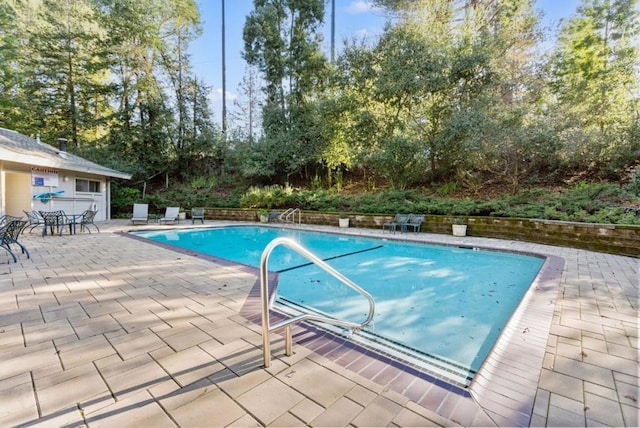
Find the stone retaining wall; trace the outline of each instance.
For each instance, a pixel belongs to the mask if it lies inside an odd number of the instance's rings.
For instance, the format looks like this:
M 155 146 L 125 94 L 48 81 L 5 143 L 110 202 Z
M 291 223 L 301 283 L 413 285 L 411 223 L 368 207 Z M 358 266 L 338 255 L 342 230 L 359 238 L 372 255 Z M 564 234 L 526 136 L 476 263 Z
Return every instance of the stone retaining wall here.
M 579 248 L 608 253 L 636 257 L 640 257 L 640 226 L 627 225 L 597 224 L 531 219 L 484 217 L 461 217 L 468 226 L 466 235 L 508 239 Z M 252 209 L 229 209 L 207 208 L 204 215 L 209 219 L 247 221 L 258 221 L 257 211 Z M 393 220 L 393 215 L 376 215 L 350 214 L 350 226 L 365 228 L 381 228 L 384 223 Z M 423 232 L 451 234 L 452 216 L 426 215 L 422 228 Z M 302 223 L 338 226 L 338 215 L 333 213 L 310 212 L 302 211 Z

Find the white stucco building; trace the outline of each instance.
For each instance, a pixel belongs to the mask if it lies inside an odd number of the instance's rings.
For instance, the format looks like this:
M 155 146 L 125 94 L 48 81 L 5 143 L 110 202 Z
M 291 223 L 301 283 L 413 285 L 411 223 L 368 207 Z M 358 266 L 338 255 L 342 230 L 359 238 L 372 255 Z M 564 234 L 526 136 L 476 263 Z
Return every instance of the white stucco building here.
M 54 147 L 11 130 L 0 128 L 0 214 L 5 214 L 24 217 L 24 212 L 29 210 L 44 211 L 63 210 L 68 213 L 81 213 L 87 209 L 97 209 L 96 221 L 103 221 L 110 218 L 110 179 L 115 178 L 131 179 L 131 175 L 107 168 L 67 152 L 65 147 Z

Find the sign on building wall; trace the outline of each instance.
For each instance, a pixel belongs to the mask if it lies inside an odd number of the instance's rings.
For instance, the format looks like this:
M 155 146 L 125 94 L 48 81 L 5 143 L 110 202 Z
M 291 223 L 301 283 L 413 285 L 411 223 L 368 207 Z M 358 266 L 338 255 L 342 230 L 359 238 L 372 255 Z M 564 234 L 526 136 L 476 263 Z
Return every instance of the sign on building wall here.
M 58 178 L 58 171 L 53 169 L 44 168 L 32 167 L 32 186 L 50 186 L 57 187 L 59 183 Z

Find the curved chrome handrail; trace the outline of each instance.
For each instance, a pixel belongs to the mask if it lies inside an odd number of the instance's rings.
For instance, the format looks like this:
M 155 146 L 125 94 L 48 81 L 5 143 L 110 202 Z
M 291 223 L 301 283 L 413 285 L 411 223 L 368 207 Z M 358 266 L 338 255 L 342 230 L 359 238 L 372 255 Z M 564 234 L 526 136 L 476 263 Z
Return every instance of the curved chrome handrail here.
M 262 319 L 263 353 L 265 367 L 269 368 L 271 359 L 269 333 L 280 328 L 285 328 L 285 353 L 288 357 L 292 354 L 291 335 L 291 324 L 306 320 L 317 321 L 350 328 L 355 332 L 359 331 L 372 321 L 375 313 L 375 304 L 373 298 L 369 293 L 296 242 L 288 238 L 280 237 L 272 240 L 263 251 L 260 263 L 260 286 Z M 270 326 L 269 310 L 273 300 L 268 298 L 268 260 L 272 251 L 279 245 L 283 245 L 295 251 L 323 269 L 346 285 L 364 296 L 369 302 L 369 313 L 365 321 L 359 324 L 354 322 L 327 317 L 315 314 L 303 314 L 282 321 Z

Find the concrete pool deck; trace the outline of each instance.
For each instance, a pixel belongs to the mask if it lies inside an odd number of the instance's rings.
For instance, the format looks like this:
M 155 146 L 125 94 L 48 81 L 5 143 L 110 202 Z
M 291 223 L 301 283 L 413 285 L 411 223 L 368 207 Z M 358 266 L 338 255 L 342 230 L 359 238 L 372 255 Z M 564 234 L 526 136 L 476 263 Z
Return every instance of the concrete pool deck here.
M 504 249 L 545 254 L 564 261 L 546 308 L 533 305 L 527 312 L 550 312 L 547 333 L 530 337 L 527 326 L 515 340 L 537 343 L 541 358 L 527 356 L 526 348 L 496 349 L 496 365 L 487 364 L 472 396 L 456 394 L 390 362 L 378 359 L 327 338 L 312 329 L 297 330 L 292 357 L 283 356 L 283 339 L 273 334 L 272 367 L 263 369 L 261 328 L 251 315 L 257 274 L 249 269 L 176 252 L 114 233 L 133 229 L 173 227 L 153 225 L 131 226 L 127 220 L 100 223 L 101 233 L 41 237 L 37 232 L 24 234 L 23 242 L 31 254 L 31 260 L 20 254 L 16 264 L 3 252 L 0 257 L 0 424 L 4 426 L 348 426 L 487 426 L 491 425 L 572 426 L 638 426 L 638 288 L 640 280 L 640 259 L 516 241 L 426 234 L 401 236 L 430 242 Z M 374 230 L 348 229 L 353 233 L 390 237 Z M 177 227 L 193 227 L 188 221 Z M 230 223 L 208 222 L 206 226 Z

